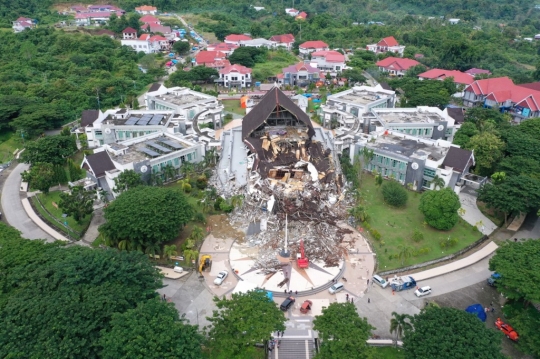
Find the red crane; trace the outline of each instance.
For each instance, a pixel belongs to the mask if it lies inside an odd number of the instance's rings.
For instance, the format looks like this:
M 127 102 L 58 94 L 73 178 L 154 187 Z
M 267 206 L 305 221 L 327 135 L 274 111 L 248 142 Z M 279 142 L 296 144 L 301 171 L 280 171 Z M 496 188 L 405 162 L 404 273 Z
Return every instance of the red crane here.
M 297 254 L 297 266 L 300 268 L 308 268 L 309 266 L 309 262 L 308 258 L 305 257 L 304 246 L 303 240 L 300 240 L 300 253 Z

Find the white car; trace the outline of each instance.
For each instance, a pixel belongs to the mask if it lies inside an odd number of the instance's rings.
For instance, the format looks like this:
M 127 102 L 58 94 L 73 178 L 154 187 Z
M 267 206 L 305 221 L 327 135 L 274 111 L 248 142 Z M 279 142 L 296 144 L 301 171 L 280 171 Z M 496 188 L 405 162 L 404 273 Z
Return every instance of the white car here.
M 330 294 L 334 294 L 344 289 L 344 284 L 340 282 L 337 283 L 333 285 L 328 289 L 330 293 Z
M 416 290 L 415 293 L 416 296 L 419 297 L 431 294 L 432 289 L 428 286 L 424 286 Z
M 221 285 L 225 279 L 228 275 L 228 271 L 224 270 L 225 271 L 220 271 L 215 280 L 214 279 L 214 284 L 217 285 Z

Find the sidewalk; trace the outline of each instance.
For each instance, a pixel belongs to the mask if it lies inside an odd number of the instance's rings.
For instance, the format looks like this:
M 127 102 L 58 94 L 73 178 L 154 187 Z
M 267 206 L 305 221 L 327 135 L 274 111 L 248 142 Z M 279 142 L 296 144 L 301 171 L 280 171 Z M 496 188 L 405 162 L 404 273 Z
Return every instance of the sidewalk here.
M 465 212 L 462 216 L 464 220 L 473 226 L 475 226 L 478 224 L 479 229 L 482 233 L 486 235 L 490 235 L 497 227 L 491 220 L 484 215 L 482 213 L 478 208 L 476 202 L 476 196 L 472 194 L 470 190 L 463 189 L 459 194 L 461 205 Z

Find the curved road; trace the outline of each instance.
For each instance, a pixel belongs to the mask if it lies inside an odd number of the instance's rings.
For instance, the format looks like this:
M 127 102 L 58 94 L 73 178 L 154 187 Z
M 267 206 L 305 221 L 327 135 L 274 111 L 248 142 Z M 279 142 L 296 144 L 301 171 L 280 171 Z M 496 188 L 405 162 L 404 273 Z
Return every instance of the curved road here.
M 28 169 L 29 165 L 25 164 L 18 164 L 11 172 L 7 178 L 2 189 L 1 205 L 3 209 L 2 213 L 4 214 L 5 218 L 10 225 L 21 231 L 23 237 L 29 239 L 44 239 L 48 242 L 54 242 L 53 238 L 38 227 L 28 216 L 21 203 L 21 199 L 27 196 L 20 192 L 20 187 L 21 179 L 20 174 L 24 171 Z

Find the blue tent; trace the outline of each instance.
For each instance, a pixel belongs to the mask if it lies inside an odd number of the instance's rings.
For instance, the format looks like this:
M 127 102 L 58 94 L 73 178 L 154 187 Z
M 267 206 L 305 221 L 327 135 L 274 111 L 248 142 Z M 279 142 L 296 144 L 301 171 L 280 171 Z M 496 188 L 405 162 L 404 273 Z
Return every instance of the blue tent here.
M 487 317 L 484 308 L 481 304 L 474 304 L 468 307 L 467 307 L 465 311 L 472 314 L 476 315 L 478 318 L 484 322 L 486 321 Z

